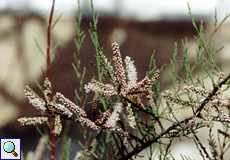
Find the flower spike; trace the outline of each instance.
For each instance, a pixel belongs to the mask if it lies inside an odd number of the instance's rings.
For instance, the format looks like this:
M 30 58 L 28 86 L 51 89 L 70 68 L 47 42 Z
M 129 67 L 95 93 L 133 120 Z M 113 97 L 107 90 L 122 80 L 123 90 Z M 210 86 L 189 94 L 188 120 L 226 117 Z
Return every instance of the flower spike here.
M 51 100 L 50 97 L 52 89 L 51 82 L 50 82 L 47 77 L 44 82 L 44 87 L 45 87 L 44 91 L 44 95 L 45 99 L 44 100 L 37 95 L 29 86 L 26 86 L 25 92 L 25 96 L 28 98 L 30 103 L 39 110 L 43 112 L 47 111 L 49 115 L 43 115 L 35 117 L 29 117 L 19 118 L 18 121 L 23 125 L 33 125 L 42 124 L 46 122 L 50 118 L 54 118 L 54 127 L 53 134 L 56 135 L 60 135 L 60 134 L 62 130 L 61 118 L 64 117 L 70 120 L 73 114 L 71 111 L 72 111 L 80 116 L 85 117 L 87 116 L 84 110 L 83 110 L 68 99 L 64 97 L 65 96 L 60 93 L 56 93 L 56 94 Z

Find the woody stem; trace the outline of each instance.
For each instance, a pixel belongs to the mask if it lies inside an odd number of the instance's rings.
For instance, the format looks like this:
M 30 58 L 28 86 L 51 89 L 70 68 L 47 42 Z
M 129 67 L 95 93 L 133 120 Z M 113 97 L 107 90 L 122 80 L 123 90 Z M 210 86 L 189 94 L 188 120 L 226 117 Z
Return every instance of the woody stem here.
M 50 51 L 51 35 L 51 27 L 53 15 L 54 9 L 55 0 L 53 0 L 51 10 L 49 19 L 48 23 L 47 34 L 47 53 L 46 51 L 47 55 L 46 57 L 47 65 L 47 69 L 46 73 L 49 81 L 51 82 L 51 64 Z M 55 160 L 55 148 L 54 135 L 52 134 L 53 128 L 53 118 L 51 118 L 49 119 L 50 129 L 50 136 L 51 152 L 51 160 Z M 50 101 L 52 101 L 52 98 L 50 94 Z

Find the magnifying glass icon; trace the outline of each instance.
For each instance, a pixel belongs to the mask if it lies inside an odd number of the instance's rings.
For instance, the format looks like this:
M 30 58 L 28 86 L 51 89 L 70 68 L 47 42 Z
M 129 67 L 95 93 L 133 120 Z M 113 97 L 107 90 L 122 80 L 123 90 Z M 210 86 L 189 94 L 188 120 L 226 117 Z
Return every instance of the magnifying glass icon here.
M 13 142 L 9 141 L 8 141 L 4 143 L 3 147 L 4 151 L 8 153 L 12 153 L 16 158 L 18 155 L 15 151 L 15 146 Z

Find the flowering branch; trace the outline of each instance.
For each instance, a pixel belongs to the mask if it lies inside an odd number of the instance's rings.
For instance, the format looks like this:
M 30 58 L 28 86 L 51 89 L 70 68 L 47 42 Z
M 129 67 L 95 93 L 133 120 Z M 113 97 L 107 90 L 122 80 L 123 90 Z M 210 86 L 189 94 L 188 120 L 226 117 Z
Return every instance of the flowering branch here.
M 199 112 L 200 113 L 204 107 L 205 106 L 210 102 L 208 101 L 214 100 L 217 92 L 221 86 L 227 83 L 227 82 L 230 78 L 230 73 L 228 76 L 217 84 L 209 94 L 205 100 L 203 100 L 200 106 L 197 110 L 197 112 L 193 115 L 182 120 L 176 123 L 175 123 L 171 126 L 165 130 L 162 131 L 160 135 L 158 135 L 154 138 L 146 142 L 141 144 L 140 146 L 135 148 L 133 151 L 129 152 L 126 156 L 121 158 L 120 160 L 123 159 L 129 159 L 133 156 L 141 152 L 141 151 L 145 149 L 154 143 L 158 141 L 158 139 L 159 139 L 165 135 L 169 133 L 175 129 L 176 129 L 176 127 L 180 126 L 185 123 L 186 124 L 188 124 L 189 121 L 194 119 L 195 117 L 199 117 L 201 118 L 200 114 L 196 114 Z M 209 159 L 211 159 L 209 155 L 206 151 L 202 144 L 200 142 L 196 135 L 194 135 L 199 144 L 206 153 L 206 157 L 207 155 Z M 198 88 L 191 89 L 191 87 L 190 86 L 190 91 L 193 91 L 197 89 Z M 202 89 L 202 93 L 204 93 L 203 91 Z M 230 118 L 227 118 L 224 120 L 228 119 Z M 176 102 L 179 103 L 180 105 L 180 102 Z M 187 89 L 186 89 L 187 91 L 189 90 Z M 228 123 L 230 123 L 229 121 Z
M 52 119 L 54 120 L 54 127 L 50 132 L 52 137 L 56 136 L 61 134 L 62 129 L 61 118 L 67 119 L 71 120 L 76 121 L 76 120 L 72 118 L 73 113 L 75 113 L 81 116 L 81 117 L 85 117 L 87 116 L 84 110 L 83 110 L 68 99 L 64 97 L 61 93 L 57 92 L 54 97 L 50 98 L 51 92 L 52 94 L 52 89 L 51 82 L 46 77 L 44 84 L 45 89 L 44 91 L 44 95 L 45 99 L 44 100 L 37 95 L 29 86 L 26 86 L 25 92 L 25 96 L 28 98 L 30 103 L 37 109 L 42 111 L 43 113 L 47 111 L 47 114 L 33 117 L 27 117 L 19 118 L 18 121 L 23 125 L 34 125 L 43 124 L 49 120 Z M 52 157 L 54 158 L 53 155 L 52 153 Z M 51 122 L 50 125 L 52 125 Z
M 199 49 L 202 48 L 207 52 L 208 56 L 202 56 L 203 50 L 199 52 L 198 60 L 191 66 L 187 53 L 188 50 L 186 42 L 182 41 L 184 59 L 181 64 L 181 69 L 178 74 L 175 63 L 177 53 L 174 53 L 173 67 L 172 76 L 175 92 L 167 91 L 160 95 L 160 89 L 158 84 L 159 74 L 163 67 L 159 70 L 157 69 L 153 55 L 150 61 L 149 72 L 142 80 L 138 81 L 137 72 L 134 62 L 129 56 L 122 58 L 119 46 L 116 42 L 112 43 L 112 61 L 108 60 L 102 51 L 98 47 L 97 25 L 98 19 L 93 11 L 94 26 L 91 25 L 90 35 L 94 43 L 97 54 L 97 64 L 99 75 L 98 80 L 93 79 L 84 86 L 86 93 L 93 91 L 95 95 L 92 102 L 93 118 L 89 118 L 84 110 L 86 100 L 83 99 L 83 81 L 85 73 L 85 68 L 81 69 L 80 65 L 79 54 L 85 35 L 80 26 L 82 16 L 79 6 L 79 20 L 76 25 L 78 38 L 75 41 L 77 52 L 75 56 L 76 65 L 73 65 L 80 83 L 79 88 L 79 92 L 76 90 L 76 104 L 69 100 L 62 94 L 58 92 L 52 95 L 51 76 L 51 64 L 50 51 L 52 22 L 55 0 L 53 2 L 48 23 L 47 34 L 47 77 L 44 82 L 44 99 L 40 97 L 27 85 L 25 89 L 25 95 L 33 106 L 42 112 L 39 116 L 18 118 L 18 121 L 23 125 L 41 125 L 49 121 L 51 148 L 51 159 L 55 160 L 55 151 L 54 136 L 60 135 L 62 130 L 62 120 L 65 119 L 81 123 L 82 133 L 85 141 L 84 152 L 80 152 L 95 159 L 105 159 L 112 155 L 112 159 L 130 159 L 148 147 L 150 147 L 150 155 L 153 156 L 153 151 L 154 143 L 158 143 L 161 149 L 161 145 L 164 145 L 165 150 L 159 153 L 159 157 L 167 158 L 170 153 L 170 148 L 174 138 L 193 135 L 197 148 L 202 152 L 201 156 L 205 156 L 209 159 L 218 158 L 218 151 L 212 136 L 210 128 L 209 140 L 212 156 L 208 151 L 197 136 L 196 131 L 200 128 L 213 126 L 214 121 L 220 122 L 224 125 L 224 130 L 217 130 L 224 138 L 223 143 L 220 147 L 220 158 L 223 159 L 224 154 L 229 147 L 228 143 L 229 133 L 228 135 L 230 120 L 228 111 L 230 108 L 230 95 L 224 94 L 224 90 L 220 88 L 230 80 L 230 74 L 225 78 L 221 71 L 216 82 L 213 78 L 216 72 L 222 70 L 218 68 L 213 59 L 213 53 L 209 53 L 203 40 L 199 41 Z M 214 84 L 212 90 L 206 90 L 199 78 L 195 82 L 193 75 L 193 71 L 199 64 L 203 64 L 204 69 L 208 74 L 210 78 Z M 183 108 L 191 108 L 193 112 L 192 115 L 182 120 L 178 120 L 176 114 L 178 109 Z M 161 123 L 165 120 L 172 124 L 168 128 Z M 88 127 L 98 134 L 88 134 L 87 127 Z M 112 153 L 106 151 L 107 146 L 111 147 Z M 162 105 L 161 96 L 165 101 L 166 107 Z M 98 101 L 102 104 L 103 108 L 97 107 Z M 210 64 L 213 71 L 207 71 Z M 104 76 L 111 81 L 107 84 Z M 169 141 L 162 143 L 163 138 Z M 201 25 L 199 35 L 203 31 Z M 190 80 L 192 85 L 188 85 L 190 82 L 186 79 Z M 187 99 L 181 96 L 187 95 Z M 144 118 L 139 116 L 144 114 Z M 186 82 L 186 86 L 182 85 Z

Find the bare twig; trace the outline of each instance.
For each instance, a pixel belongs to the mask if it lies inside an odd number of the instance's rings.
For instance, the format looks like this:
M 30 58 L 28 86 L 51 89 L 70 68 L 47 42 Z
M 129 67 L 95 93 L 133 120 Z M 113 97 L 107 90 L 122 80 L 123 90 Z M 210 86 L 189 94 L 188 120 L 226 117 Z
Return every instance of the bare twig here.
M 197 136 L 193 129 L 191 127 L 190 130 L 191 130 L 193 134 L 195 139 L 205 154 L 207 159 L 208 158 L 209 160 L 213 160 L 212 159 L 206 150 L 206 149 L 203 145 L 200 140 Z
M 54 10 L 55 0 L 53 0 L 52 6 L 49 19 L 48 23 L 47 34 L 47 53 L 46 51 L 47 57 L 46 56 L 47 64 L 47 76 L 49 81 L 51 82 L 51 63 L 50 52 L 51 36 L 51 29 L 53 14 Z

